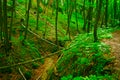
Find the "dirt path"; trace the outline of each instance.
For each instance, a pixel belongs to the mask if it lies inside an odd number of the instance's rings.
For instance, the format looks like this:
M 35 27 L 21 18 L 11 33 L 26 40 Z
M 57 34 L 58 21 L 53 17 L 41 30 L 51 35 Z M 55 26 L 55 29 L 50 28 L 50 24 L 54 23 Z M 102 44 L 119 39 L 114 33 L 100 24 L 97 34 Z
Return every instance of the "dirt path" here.
M 39 67 L 39 68 L 35 70 L 33 74 L 34 74 L 32 78 L 30 79 L 33 80 L 47 80 L 48 77 L 50 77 L 49 74 L 51 69 L 53 69 L 56 62 L 58 58 L 56 55 L 45 59 L 44 64 Z
M 119 80 L 120 78 L 120 74 L 119 76 L 120 72 L 120 30 L 116 31 L 113 33 L 113 38 L 111 39 L 104 39 L 103 42 L 104 42 L 109 45 L 110 45 L 111 49 L 112 56 L 113 55 L 114 55 L 116 59 L 114 63 L 114 67 L 116 71 L 117 75 L 118 73 Z

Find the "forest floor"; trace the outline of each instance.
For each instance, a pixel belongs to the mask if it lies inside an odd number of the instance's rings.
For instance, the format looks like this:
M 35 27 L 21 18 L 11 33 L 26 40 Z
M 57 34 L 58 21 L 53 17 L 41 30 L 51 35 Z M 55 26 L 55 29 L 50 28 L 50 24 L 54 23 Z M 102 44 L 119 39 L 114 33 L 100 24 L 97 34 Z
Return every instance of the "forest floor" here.
M 112 33 L 113 37 L 114 38 L 108 39 L 103 39 L 103 42 L 110 46 L 111 55 L 115 56 L 115 59 L 113 68 L 115 71 L 117 77 L 118 75 L 119 80 L 120 78 L 120 74 L 119 76 L 120 72 L 120 34 L 119 36 L 120 30 L 118 30 Z M 52 67 L 52 71 L 56 63 L 58 58 L 57 59 L 55 54 L 55 56 L 52 56 L 48 58 L 46 58 L 44 64 L 39 68 L 35 70 L 34 75 L 31 80 L 36 80 L 34 79 L 39 80 L 39 79 L 41 80 L 45 80 L 48 78 L 46 77 L 50 77 L 50 75 L 48 75 L 48 71 L 51 70 Z
M 47 79 L 51 76 L 49 75 L 52 71 L 53 73 L 53 69 L 56 63 L 58 58 L 57 55 L 53 55 L 55 56 L 52 56 L 48 58 L 46 58 L 44 64 L 37 69 L 33 71 L 35 72 L 32 74 L 34 74 L 31 79 L 32 80 L 49 80 Z
M 115 56 L 115 59 L 113 68 L 115 71 L 117 77 L 118 75 L 119 80 L 120 78 L 120 74 L 119 76 L 120 72 L 120 34 L 119 36 L 120 30 L 118 30 L 112 33 L 113 37 L 114 38 L 108 39 L 103 39 L 103 42 L 110 46 L 111 55 Z M 39 80 L 39 79 L 42 80 L 46 80 L 48 76 L 49 78 L 49 75 L 47 74 L 50 69 L 53 68 L 54 68 L 55 63 L 56 63 L 58 58 L 54 58 L 57 56 L 52 56 L 50 57 L 45 59 L 45 63 L 39 68 L 35 70 L 34 74 L 36 75 L 34 76 L 33 77 L 31 80 L 36 80 L 34 79 Z
M 103 42 L 104 42 L 111 47 L 111 51 L 110 49 L 112 55 L 115 56 L 115 60 L 114 65 L 115 72 L 119 79 L 120 79 L 120 74 L 119 76 L 120 72 L 120 30 L 116 30 L 118 31 L 113 32 L 112 36 L 113 34 L 113 38 L 109 39 L 104 39 Z

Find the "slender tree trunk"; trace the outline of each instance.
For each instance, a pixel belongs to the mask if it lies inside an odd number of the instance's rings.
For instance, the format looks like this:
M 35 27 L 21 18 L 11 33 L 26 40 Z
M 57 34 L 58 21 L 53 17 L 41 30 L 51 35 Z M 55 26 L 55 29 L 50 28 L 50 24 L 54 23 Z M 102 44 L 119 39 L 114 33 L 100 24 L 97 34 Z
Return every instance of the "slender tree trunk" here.
M 117 7 L 117 0 L 114 0 L 114 19 L 116 19 Z
M 37 0 L 37 21 L 36 26 L 36 30 L 38 30 L 39 24 L 38 26 L 39 22 L 39 6 L 40 0 Z
M 79 33 L 78 23 L 78 19 L 77 8 L 77 0 L 75 0 L 75 6 L 76 18 L 76 24 L 77 32 Z
M 88 16 L 88 26 L 87 31 L 89 34 L 91 25 L 92 15 L 92 0 L 89 0 L 90 6 L 89 4 Z
M 83 11 L 84 21 L 83 30 L 86 31 L 86 22 L 87 24 L 86 19 L 85 10 L 85 6 L 86 0 L 84 0 L 83 5 Z
M 56 12 L 55 25 L 55 33 L 56 41 L 56 45 L 58 45 L 58 33 L 57 29 L 58 17 L 58 0 L 56 0 Z
M 9 49 L 8 43 L 9 44 L 8 32 L 7 19 L 7 0 L 3 0 L 3 18 L 4 24 L 3 22 L 4 28 L 4 45 L 5 49 L 4 47 L 6 54 Z
M 99 20 L 101 11 L 102 5 L 102 0 L 99 0 L 99 3 L 98 0 L 96 1 L 97 7 L 97 8 L 96 21 L 94 27 L 94 42 L 97 42 L 98 40 L 97 31 L 97 27 Z
M 3 23 L 2 18 L 3 20 L 2 16 L 3 18 L 2 13 L 2 0 L 0 0 L 0 39 L 2 42 L 2 28 L 3 24 L 2 26 Z
M 27 12 L 26 23 L 26 27 L 25 31 L 24 40 L 26 39 L 27 35 L 28 26 L 29 22 L 29 13 L 31 5 L 31 0 L 29 0 L 29 3 Z
M 119 7 L 118 5 L 119 9 L 118 7 L 119 10 L 119 14 L 118 12 L 119 16 L 118 19 L 119 17 L 119 27 L 120 25 L 120 0 L 119 1 Z
M 12 31 L 13 21 L 15 9 L 15 0 L 13 0 L 12 7 L 11 16 L 11 20 L 10 29 L 9 36 L 9 40 L 11 40 L 11 35 Z
M 106 4 L 105 13 L 105 24 L 107 28 L 108 26 L 107 27 L 108 15 L 108 0 L 106 0 Z
M 71 1 L 70 7 L 69 8 L 68 0 L 67 1 L 67 5 L 68 9 L 67 7 L 68 11 L 67 16 L 68 16 L 68 20 L 66 21 L 68 21 L 67 32 L 66 34 L 70 35 L 69 36 L 69 40 L 71 40 L 70 33 L 70 26 L 71 18 L 73 10 L 72 0 Z

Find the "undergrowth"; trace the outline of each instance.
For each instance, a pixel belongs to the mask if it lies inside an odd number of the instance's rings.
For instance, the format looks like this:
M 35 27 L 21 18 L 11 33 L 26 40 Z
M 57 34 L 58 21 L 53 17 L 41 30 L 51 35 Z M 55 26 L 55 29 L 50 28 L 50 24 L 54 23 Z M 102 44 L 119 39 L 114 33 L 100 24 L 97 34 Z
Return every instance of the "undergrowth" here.
M 63 51 L 63 53 L 62 58 L 58 61 L 57 65 L 57 69 L 60 77 L 61 77 L 61 80 L 99 80 L 104 79 L 111 80 L 111 79 L 113 72 L 112 68 L 107 65 L 109 65 L 111 64 L 114 57 L 111 57 L 109 48 L 110 48 L 109 46 L 104 43 L 99 41 L 100 42 L 94 42 L 93 39 L 93 34 L 91 33 L 87 34 L 80 34 L 77 36 L 75 38 L 67 48 L 70 48 L 68 49 Z M 109 34 L 112 32 L 111 29 L 104 29 L 106 30 L 99 29 L 98 33 L 99 37 L 100 40 L 104 38 L 112 38 L 112 34 Z

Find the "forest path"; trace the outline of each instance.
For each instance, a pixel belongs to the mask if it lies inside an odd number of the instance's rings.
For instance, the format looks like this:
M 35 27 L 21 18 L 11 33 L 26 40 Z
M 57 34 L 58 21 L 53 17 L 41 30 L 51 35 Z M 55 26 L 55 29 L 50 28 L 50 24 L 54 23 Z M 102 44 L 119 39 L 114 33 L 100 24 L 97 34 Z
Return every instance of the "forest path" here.
M 58 57 L 56 56 L 58 55 L 55 55 L 48 58 L 45 58 L 44 63 L 44 64 L 39 67 L 39 68 L 34 70 L 33 74 L 34 74 L 31 79 L 32 80 L 46 80 L 50 77 L 49 73 L 53 72 L 50 70 L 53 70 L 54 67 L 56 62 L 57 62 Z
M 120 30 L 115 31 L 112 35 L 113 35 L 113 38 L 111 39 L 104 39 L 103 42 L 104 42 L 109 45 L 110 45 L 111 49 L 112 56 L 113 54 L 115 57 L 114 67 L 115 69 L 116 74 L 118 74 L 118 78 L 120 79 L 120 74 L 119 76 L 120 72 Z

